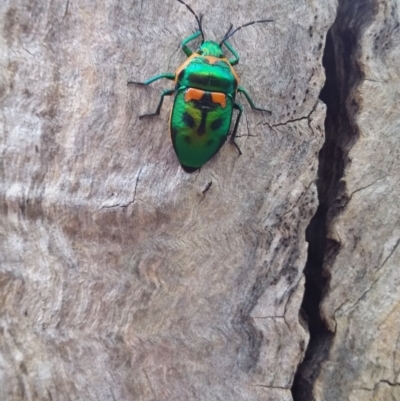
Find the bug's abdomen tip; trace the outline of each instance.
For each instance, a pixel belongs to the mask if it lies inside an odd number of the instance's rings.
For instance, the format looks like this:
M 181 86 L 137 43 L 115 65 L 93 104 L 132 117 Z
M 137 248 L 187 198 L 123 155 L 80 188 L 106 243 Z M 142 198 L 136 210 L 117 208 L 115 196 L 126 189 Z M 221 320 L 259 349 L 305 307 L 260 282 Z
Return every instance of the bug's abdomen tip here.
M 184 171 L 188 173 L 192 173 L 198 170 L 200 168 L 198 167 L 192 167 L 186 166 L 181 164 L 182 167 Z

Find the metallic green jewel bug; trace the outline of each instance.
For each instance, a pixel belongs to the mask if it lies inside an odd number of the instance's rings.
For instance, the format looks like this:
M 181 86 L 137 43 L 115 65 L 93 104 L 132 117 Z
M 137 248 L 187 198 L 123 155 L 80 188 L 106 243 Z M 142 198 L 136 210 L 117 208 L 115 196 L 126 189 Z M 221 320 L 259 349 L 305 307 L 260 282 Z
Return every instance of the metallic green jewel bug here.
M 220 43 L 205 39 L 201 24 L 202 16 L 198 17 L 191 7 L 181 0 L 177 0 L 186 7 L 195 16 L 199 29 L 193 34 L 184 39 L 181 44 L 183 51 L 188 58 L 174 73 L 163 73 L 150 78 L 144 82 L 131 81 L 127 84 L 148 85 L 163 78 L 175 81 L 174 89 L 163 90 L 156 112 L 139 116 L 141 118 L 159 115 L 164 97 L 174 95 L 174 103 L 171 111 L 170 122 L 170 131 L 173 147 L 180 163 L 186 172 L 191 173 L 197 170 L 207 162 L 217 153 L 228 137 L 234 109 L 238 111 L 235 124 L 231 136 L 231 140 L 241 155 L 240 149 L 235 141 L 235 137 L 243 110 L 242 106 L 235 101 L 237 93 L 241 92 L 249 103 L 252 109 L 272 113 L 268 110 L 256 107 L 249 95 L 244 88 L 238 85 L 239 79 L 233 68 L 239 61 L 239 56 L 227 39 L 242 28 L 257 23 L 271 22 L 274 20 L 260 20 L 247 23 L 233 30 L 232 23 L 228 31 Z M 188 47 L 188 43 L 199 37 L 203 38 L 198 50 L 194 52 Z M 234 57 L 230 59 L 226 58 L 222 49 L 223 44 Z

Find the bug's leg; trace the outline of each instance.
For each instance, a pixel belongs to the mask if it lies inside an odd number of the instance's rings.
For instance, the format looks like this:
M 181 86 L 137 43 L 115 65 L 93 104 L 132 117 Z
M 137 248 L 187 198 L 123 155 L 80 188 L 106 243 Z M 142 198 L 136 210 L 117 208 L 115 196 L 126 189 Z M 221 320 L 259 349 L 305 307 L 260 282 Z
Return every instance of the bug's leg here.
M 223 43 L 233 55 L 234 57 L 235 58 L 231 59 L 228 60 L 232 67 L 238 64 L 240 59 L 238 54 L 236 51 L 228 41 L 224 41 Z
M 175 74 L 171 73 L 163 73 L 152 77 L 143 82 L 132 81 L 128 81 L 128 85 L 134 84 L 139 85 L 148 85 L 158 80 L 163 78 L 171 80 L 175 80 Z
M 159 103 L 155 112 L 154 113 L 144 114 L 139 116 L 139 119 L 146 117 L 150 117 L 155 116 L 160 114 L 161 107 L 165 96 L 170 96 L 174 93 L 174 89 L 170 89 L 172 90 L 164 90 L 161 95 Z
M 234 103 L 233 109 L 237 110 L 239 111 L 238 115 L 236 119 L 235 125 L 230 139 L 231 141 L 237 149 L 239 153 L 240 156 L 242 153 L 238 145 L 235 141 L 235 139 L 238 127 L 243 110 L 243 108 L 240 104 L 236 103 Z
M 182 49 L 188 58 L 189 57 L 193 54 L 193 52 L 187 45 L 187 44 L 201 35 L 202 35 L 202 32 L 200 30 L 198 31 L 186 38 L 181 42 Z
M 271 114 L 272 114 L 271 111 L 261 108 L 257 107 L 252 100 L 247 92 L 243 87 L 239 86 L 237 90 L 242 93 L 243 93 L 250 105 L 253 110 L 263 111 L 268 113 Z

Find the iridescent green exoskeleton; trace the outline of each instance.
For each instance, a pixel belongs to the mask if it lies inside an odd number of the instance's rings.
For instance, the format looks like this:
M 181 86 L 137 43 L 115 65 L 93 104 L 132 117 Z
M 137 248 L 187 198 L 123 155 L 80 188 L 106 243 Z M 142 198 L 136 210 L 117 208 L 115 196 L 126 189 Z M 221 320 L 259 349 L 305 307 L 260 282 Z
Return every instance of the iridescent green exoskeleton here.
M 220 44 L 209 40 L 205 41 L 201 23 L 202 17 L 198 17 L 191 7 L 181 0 L 176 0 L 186 6 L 195 17 L 199 26 L 199 30 L 182 41 L 182 49 L 189 58 L 173 73 L 165 73 L 157 75 L 144 82 L 129 81 L 128 84 L 148 85 L 162 78 L 175 81 L 175 88 L 163 91 L 155 113 L 142 115 L 138 118 L 159 115 L 164 97 L 174 95 L 175 99 L 170 118 L 170 132 L 173 145 L 179 161 L 185 171 L 190 173 L 198 169 L 213 157 L 217 153 L 228 137 L 234 109 L 238 111 L 235 124 L 231 136 L 231 140 L 241 154 L 240 149 L 235 142 L 235 138 L 243 109 L 241 105 L 235 101 L 237 92 L 243 93 L 252 109 L 272 113 L 255 105 L 245 89 L 240 86 L 238 77 L 233 68 L 239 61 L 239 56 L 227 39 L 241 28 L 257 23 L 271 22 L 273 20 L 262 20 L 250 22 L 232 30 L 232 24 Z M 188 47 L 188 43 L 198 38 L 202 36 L 202 41 L 198 50 L 194 52 Z M 222 49 L 223 44 L 234 57 L 230 59 L 226 58 Z

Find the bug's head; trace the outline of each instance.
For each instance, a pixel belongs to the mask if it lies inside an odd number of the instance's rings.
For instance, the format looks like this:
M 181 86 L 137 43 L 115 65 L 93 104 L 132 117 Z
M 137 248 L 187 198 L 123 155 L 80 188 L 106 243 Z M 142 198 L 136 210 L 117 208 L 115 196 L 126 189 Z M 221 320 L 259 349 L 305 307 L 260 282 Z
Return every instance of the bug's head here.
M 222 58 L 225 57 L 220 45 L 216 42 L 209 40 L 207 40 L 202 43 L 197 52 L 199 54 L 205 56 L 213 56 L 218 58 Z

